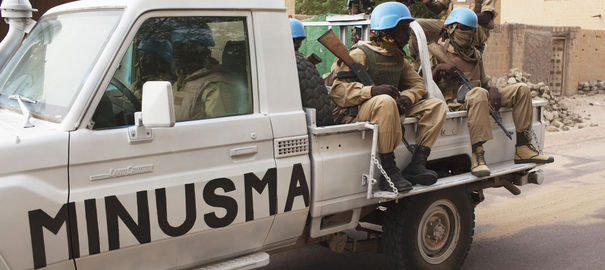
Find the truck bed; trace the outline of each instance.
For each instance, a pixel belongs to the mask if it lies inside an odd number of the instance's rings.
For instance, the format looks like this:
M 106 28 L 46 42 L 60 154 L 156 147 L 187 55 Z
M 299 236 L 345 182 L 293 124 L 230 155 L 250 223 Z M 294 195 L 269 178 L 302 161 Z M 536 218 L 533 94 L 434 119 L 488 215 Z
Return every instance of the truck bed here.
M 322 127 L 315 126 L 313 110 L 307 110 L 307 116 L 311 144 L 312 180 L 313 196 L 310 211 L 312 217 L 319 217 L 379 203 L 381 199 L 377 198 L 367 199 L 367 187 L 362 180 L 362 175 L 368 174 L 370 168 L 371 144 L 373 134 L 372 130 L 368 130 L 365 122 L 347 124 Z M 492 123 L 494 139 L 485 144 L 486 152 L 486 160 L 492 171 L 491 176 L 480 178 L 466 173 L 440 178 L 437 183 L 431 186 L 414 186 L 413 190 L 397 195 L 401 198 L 479 181 L 497 176 L 533 169 L 537 164 L 514 164 L 513 160 L 515 140 L 509 140 L 496 124 Z M 470 156 L 470 148 L 466 111 L 448 113 L 441 135 L 433 147 L 429 161 L 457 156 Z M 543 137 L 544 127 L 541 120 L 541 107 L 545 105 L 544 101 L 533 100 L 534 116 L 532 125 L 539 139 Z M 411 159 L 411 154 L 401 143 L 395 151 L 398 166 L 403 169 Z M 416 123 L 417 119 L 409 117 L 403 120 L 406 130 L 405 136 L 410 143 L 414 143 Z M 510 108 L 501 110 L 504 126 L 510 131 L 515 131 Z M 378 170 L 375 170 L 374 178 L 379 179 Z M 374 192 L 379 191 L 378 185 L 374 185 Z

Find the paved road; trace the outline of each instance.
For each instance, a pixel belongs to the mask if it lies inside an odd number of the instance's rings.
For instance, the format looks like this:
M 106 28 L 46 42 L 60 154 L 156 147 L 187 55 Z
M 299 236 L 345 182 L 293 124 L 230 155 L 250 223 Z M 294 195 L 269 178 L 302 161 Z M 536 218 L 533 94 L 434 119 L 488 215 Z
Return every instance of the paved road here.
M 545 174 L 545 182 L 542 186 L 529 185 L 522 188 L 522 194 L 515 197 L 503 189 L 494 189 L 486 190 L 486 200 L 476 208 L 476 229 L 472 248 L 463 267 L 464 270 L 477 270 L 481 269 L 506 270 L 605 269 L 605 126 L 547 135 L 545 152 L 555 156 L 556 162 L 543 167 Z M 383 255 L 377 254 L 335 254 L 319 245 L 273 255 L 271 264 L 263 269 L 384 269 Z

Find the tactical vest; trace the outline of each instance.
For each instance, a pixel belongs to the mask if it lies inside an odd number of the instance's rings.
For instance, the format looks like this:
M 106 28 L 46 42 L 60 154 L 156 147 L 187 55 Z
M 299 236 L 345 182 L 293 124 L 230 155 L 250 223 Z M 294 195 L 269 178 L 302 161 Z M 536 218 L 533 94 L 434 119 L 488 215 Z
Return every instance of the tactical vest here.
M 401 62 L 399 62 L 392 56 L 386 56 L 372 50 L 364 45 L 355 47 L 363 51 L 366 56 L 366 70 L 374 82 L 375 85 L 380 85 L 385 84 L 392 85 L 398 88 L 403 69 L 403 58 Z M 356 106 L 344 108 L 343 107 L 335 106 L 333 113 L 334 123 L 349 123 L 354 120 L 358 113 L 358 107 Z
M 445 63 L 453 65 L 463 72 L 465 76 L 469 79 L 474 86 L 479 87 L 481 86 L 481 70 L 482 60 L 475 62 L 477 63 L 468 62 L 458 56 L 447 51 L 446 47 L 450 44 L 446 42 L 444 46 L 435 43 L 429 44 L 429 50 L 433 57 L 437 59 L 439 63 Z M 461 84 L 458 80 L 449 80 L 451 81 L 441 82 L 438 85 L 442 91 L 446 100 L 455 99 L 457 91 Z
M 372 50 L 365 45 L 361 45 L 356 48 L 361 49 L 365 54 L 367 59 L 366 64 L 366 68 L 370 76 L 373 80 L 375 85 L 381 85 L 383 84 L 392 85 L 399 89 L 399 84 L 403 70 L 403 58 L 400 60 L 398 60 L 394 57 L 390 56 L 386 56 Z

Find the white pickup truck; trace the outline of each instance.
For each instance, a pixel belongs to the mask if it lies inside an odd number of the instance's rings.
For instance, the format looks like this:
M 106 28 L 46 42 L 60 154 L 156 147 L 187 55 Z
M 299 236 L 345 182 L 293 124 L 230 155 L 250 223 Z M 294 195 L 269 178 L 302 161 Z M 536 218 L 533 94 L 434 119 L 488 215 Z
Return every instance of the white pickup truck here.
M 356 229 L 368 232 L 370 243 L 382 237 L 382 250 L 392 268 L 459 269 L 469 251 L 474 229 L 474 206 L 483 200 L 483 188 L 504 187 L 517 194 L 519 185 L 542 182 L 541 171 L 533 164 L 513 164 L 514 143 L 493 123 L 495 139 L 485 144 L 492 175 L 481 179 L 469 174 L 470 152 L 466 112 L 449 112 L 440 137 L 433 148 L 429 166 L 442 175 L 433 186 L 415 186 L 411 192 L 396 194 L 381 192 L 376 184 L 379 172 L 373 163 L 376 125 L 361 123 L 317 127 L 314 111 L 302 107 L 293 45 L 284 4 L 279 0 L 196 1 L 192 0 L 84 0 L 61 5 L 45 13 L 0 72 L 0 269 L 46 268 L 51 269 L 161 269 L 171 268 L 248 269 L 268 265 L 270 253 L 322 242 L 338 252 L 352 247 L 344 233 Z M 208 39 L 209 55 L 237 83 L 233 106 L 220 115 L 182 115 L 183 94 L 176 88 L 177 74 L 172 81 L 151 78 L 144 84 L 141 66 L 141 42 L 149 37 L 169 39 L 175 28 L 188 28 Z M 533 127 L 542 143 L 543 131 L 540 102 L 534 101 Z M 402 144 L 396 151 L 399 165 L 405 165 L 411 157 Z M 502 112 L 505 127 L 514 130 L 510 110 Z M 181 69 L 169 53 L 167 70 L 177 73 Z M 404 123 L 408 131 L 415 130 L 415 118 L 405 118 Z M 204 96 L 190 100 L 192 107 L 205 105 Z M 407 139 L 414 143 L 414 132 L 407 132 Z

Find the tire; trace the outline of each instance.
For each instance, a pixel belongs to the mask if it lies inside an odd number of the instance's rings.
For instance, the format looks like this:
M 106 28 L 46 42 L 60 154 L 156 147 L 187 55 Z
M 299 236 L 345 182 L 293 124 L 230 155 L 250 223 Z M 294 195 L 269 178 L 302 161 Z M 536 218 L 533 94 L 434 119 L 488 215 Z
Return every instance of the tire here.
M 438 191 L 411 197 L 390 208 L 383 227 L 383 235 L 382 242 L 387 264 L 390 269 L 424 269 L 439 270 L 460 269 L 470 249 L 474 232 L 474 208 L 471 203 L 470 195 L 462 188 L 454 188 L 446 190 Z
M 315 66 L 303 55 L 299 53 L 296 53 L 296 59 L 297 63 L 298 75 L 303 107 L 313 108 L 316 109 L 316 118 L 317 126 L 327 126 L 333 124 L 332 111 L 333 107 L 333 103 Z

